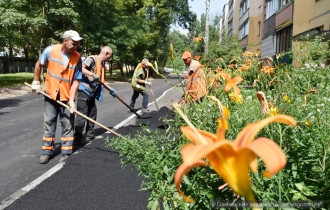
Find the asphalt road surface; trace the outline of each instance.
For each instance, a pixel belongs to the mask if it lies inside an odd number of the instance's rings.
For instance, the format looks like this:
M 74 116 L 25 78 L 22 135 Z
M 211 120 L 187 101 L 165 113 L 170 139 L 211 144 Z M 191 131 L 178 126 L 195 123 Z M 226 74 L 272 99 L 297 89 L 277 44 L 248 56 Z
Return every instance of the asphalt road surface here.
M 12 195 L 19 195 L 20 190 L 51 169 L 60 167 L 61 169 L 37 186 L 33 189 L 11 204 L 5 209 L 128 209 L 146 209 L 147 201 L 149 193 L 145 191 L 139 191 L 143 177 L 138 176 L 138 172 L 128 167 L 121 169 L 120 159 L 117 153 L 108 148 L 104 147 L 104 138 L 112 136 L 106 133 L 105 129 L 97 127 L 96 132 L 98 139 L 83 147 L 75 147 L 75 154 L 68 158 L 65 164 L 59 166 L 58 161 L 60 154 L 60 124 L 57 125 L 55 157 L 47 164 L 39 164 L 38 160 L 41 153 L 41 147 L 43 132 L 43 95 L 29 94 L 24 96 L 6 99 L 0 99 L 0 198 L 0 208 L 8 198 L 13 199 Z M 117 132 L 123 135 L 128 135 L 136 132 L 140 124 L 150 124 L 155 128 L 163 123 L 158 121 L 160 116 L 169 112 L 168 103 L 179 100 L 180 94 L 172 89 L 158 103 L 160 109 L 157 113 L 154 103 L 149 106 L 150 112 L 144 113 L 142 119 L 134 119 L 127 122 Z M 97 121 L 111 129 L 127 118 L 133 116 L 119 100 L 115 99 L 105 91 L 103 102 L 97 103 L 98 111 Z M 121 98 L 128 103 L 132 94 L 132 89 L 129 83 L 120 82 L 110 84 Z M 171 87 L 162 79 L 153 80 L 152 88 L 156 99 Z M 142 103 L 141 95 L 136 102 L 135 108 L 139 108 Z M 150 94 L 149 103 L 153 102 L 152 94 Z M 177 79 L 170 80 L 177 83 Z

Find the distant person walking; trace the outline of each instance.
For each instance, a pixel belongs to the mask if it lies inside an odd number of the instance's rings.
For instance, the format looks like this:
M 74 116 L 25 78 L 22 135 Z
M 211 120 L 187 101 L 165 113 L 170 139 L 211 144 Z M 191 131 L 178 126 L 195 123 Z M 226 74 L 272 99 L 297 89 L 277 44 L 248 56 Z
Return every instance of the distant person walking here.
M 54 144 L 58 114 L 60 116 L 61 128 L 62 128 L 61 141 L 61 153 L 60 162 L 64 161 L 68 156 L 72 154 L 73 136 L 73 129 L 74 115 L 72 114 L 76 109 L 74 100 L 79 86 L 79 81 L 82 77 L 81 69 L 82 65 L 81 56 L 76 50 L 79 44 L 82 39 L 76 31 L 69 30 L 64 32 L 62 44 L 57 44 L 47 47 L 40 56 L 38 61 L 36 62 L 34 72 L 34 80 L 32 83 L 32 91 L 37 92 L 41 92 L 40 81 L 41 70 L 43 66 L 47 67 L 46 81 L 45 86 L 45 91 L 50 95 L 52 99 L 45 97 L 44 102 L 44 131 L 42 147 L 42 155 L 40 156 L 39 163 L 42 164 L 49 162 L 54 149 Z M 56 99 L 68 105 L 71 109 L 69 110 L 55 102 Z
M 187 73 L 185 76 L 185 95 L 183 99 L 182 98 L 181 103 L 185 104 L 186 103 L 190 100 L 193 102 L 200 100 L 207 94 L 207 80 L 201 64 L 197 60 L 193 60 L 192 57 L 191 53 L 187 51 L 186 51 L 182 54 L 182 58 L 187 67 Z M 191 99 L 188 98 L 190 97 Z
M 146 85 L 151 85 L 151 83 L 148 79 L 149 75 L 149 68 L 151 65 L 148 60 L 149 59 L 143 59 L 141 63 L 138 64 L 135 70 L 133 75 L 131 84 L 133 89 L 133 94 L 131 98 L 130 106 L 133 110 L 134 109 L 135 103 L 140 93 L 143 97 L 142 106 L 142 111 L 148 111 L 147 107 L 148 105 L 149 94 L 148 94 L 146 89 Z
M 92 119 L 96 121 L 97 115 L 97 109 L 95 99 L 99 101 L 103 101 L 103 88 L 102 83 L 104 83 L 105 73 L 105 61 L 107 61 L 111 58 L 112 54 L 112 49 L 108 46 L 106 46 L 101 48 L 99 55 L 92 55 L 86 58 L 83 62 L 82 71 L 83 75 L 80 83 L 78 92 L 77 97 L 77 110 Z M 87 120 L 79 115 L 76 115 L 75 122 L 74 140 L 74 144 L 79 145 L 84 145 L 90 141 L 94 140 L 95 136 L 94 129 L 95 124 Z M 114 97 L 116 97 L 116 93 L 115 89 L 111 89 L 109 93 Z M 86 134 L 86 138 L 84 141 L 84 129 Z

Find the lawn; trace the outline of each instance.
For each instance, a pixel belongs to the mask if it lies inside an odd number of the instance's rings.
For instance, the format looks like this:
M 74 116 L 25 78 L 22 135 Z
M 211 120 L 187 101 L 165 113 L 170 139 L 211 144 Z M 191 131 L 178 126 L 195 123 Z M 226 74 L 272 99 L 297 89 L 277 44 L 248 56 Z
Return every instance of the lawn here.
M 31 83 L 33 80 L 33 73 L 29 73 L 23 72 L 25 73 L 16 73 L 4 74 L 0 74 L 0 88 L 7 87 L 11 87 L 23 85 L 25 81 L 26 82 Z

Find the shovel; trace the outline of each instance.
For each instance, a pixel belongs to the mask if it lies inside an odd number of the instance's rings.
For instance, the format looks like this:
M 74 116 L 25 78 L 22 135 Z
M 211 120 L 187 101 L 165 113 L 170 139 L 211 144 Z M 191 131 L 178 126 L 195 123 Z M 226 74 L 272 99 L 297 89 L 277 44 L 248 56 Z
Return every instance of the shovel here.
M 124 137 L 117 133 L 113 131 L 107 127 L 101 124 L 85 115 L 78 111 L 74 111 L 74 113 L 79 115 L 86 119 L 103 128 L 111 133 L 112 133 L 119 137 L 124 138 Z M 69 106 L 58 100 L 54 100 L 55 101 L 59 104 L 63 106 L 68 109 L 69 109 Z M 47 97 L 53 100 L 49 95 L 43 91 L 38 92 L 40 93 L 46 97 Z M 31 89 L 31 85 L 25 82 L 24 84 L 30 87 Z
M 158 112 L 159 110 L 154 94 L 153 91 L 151 87 L 151 85 L 149 86 L 150 90 L 151 93 L 155 104 L 157 109 Z
M 130 111 L 134 113 L 139 119 L 140 117 L 139 113 L 138 115 L 137 112 L 130 107 L 126 102 L 124 102 L 122 98 L 117 95 L 116 94 L 116 98 L 123 103 L 126 107 L 130 109 Z M 109 91 L 111 91 L 111 88 L 109 86 L 102 82 L 99 83 L 101 84 Z

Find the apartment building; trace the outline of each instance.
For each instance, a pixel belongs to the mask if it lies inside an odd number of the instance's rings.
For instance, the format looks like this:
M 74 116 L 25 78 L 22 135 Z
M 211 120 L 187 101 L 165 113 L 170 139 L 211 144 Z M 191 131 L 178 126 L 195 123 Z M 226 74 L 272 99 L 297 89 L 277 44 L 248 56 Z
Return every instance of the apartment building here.
M 302 0 L 304 4 L 301 4 L 299 0 L 294 1 L 293 29 L 292 36 L 293 44 L 292 42 L 293 47 L 299 45 L 302 37 L 308 34 L 312 36 L 323 35 L 325 36 L 325 41 L 330 39 L 330 0 Z M 300 65 L 295 59 L 292 65 Z M 298 53 L 295 50 L 294 53 Z
M 238 35 L 239 27 L 239 16 L 240 0 L 229 0 L 228 5 L 229 5 L 228 14 L 228 29 L 227 29 L 229 37 L 230 36 L 236 36 Z
M 277 54 L 289 51 L 301 35 L 310 34 L 326 34 L 326 39 L 329 39 L 330 21 L 330 0 L 228 0 L 228 25 L 222 25 L 222 32 L 227 32 L 228 35 L 238 35 L 243 50 L 248 50 L 252 52 L 260 51 L 262 60 L 268 57 L 273 57 Z M 288 55 L 282 57 L 281 62 L 291 63 L 292 56 Z M 223 10 L 224 18 L 226 14 L 226 10 Z
M 263 24 L 262 25 L 263 17 L 263 0 L 241 0 L 240 3 L 240 8 L 239 31 L 239 38 L 241 42 L 242 49 L 244 50 L 248 50 L 252 52 L 260 51 L 261 47 L 262 34 Z
M 229 6 L 230 5 L 226 4 L 223 6 L 223 10 L 222 13 L 223 15 L 224 16 L 220 17 L 219 25 L 220 23 L 219 30 L 219 35 L 220 33 L 219 39 L 219 43 L 220 45 L 223 41 L 223 37 L 228 34 L 228 16 Z
M 293 11 L 294 6 L 293 4 L 293 0 L 265 0 L 264 17 L 265 17 L 264 24 L 264 32 L 262 40 L 261 58 L 264 59 L 268 57 L 272 57 L 275 55 L 292 49 L 292 41 L 293 19 Z M 282 61 L 288 63 L 292 62 L 290 54 L 286 56 L 284 58 L 283 56 Z

